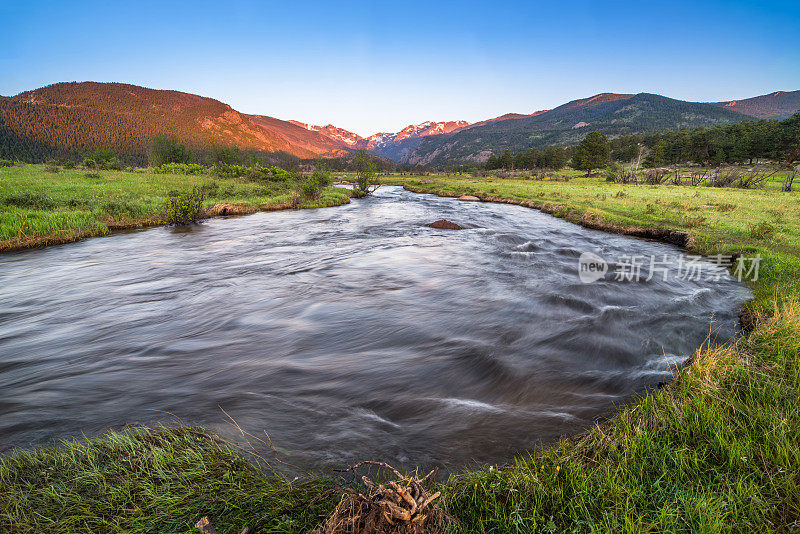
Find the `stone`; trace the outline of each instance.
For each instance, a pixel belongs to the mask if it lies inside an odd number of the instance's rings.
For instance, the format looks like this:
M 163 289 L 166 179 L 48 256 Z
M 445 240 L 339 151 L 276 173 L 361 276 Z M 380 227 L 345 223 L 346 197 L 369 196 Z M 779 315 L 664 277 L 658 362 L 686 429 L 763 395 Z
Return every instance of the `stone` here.
M 427 225 L 429 227 L 438 229 L 459 230 L 464 229 L 464 227 L 445 219 L 441 219 Z

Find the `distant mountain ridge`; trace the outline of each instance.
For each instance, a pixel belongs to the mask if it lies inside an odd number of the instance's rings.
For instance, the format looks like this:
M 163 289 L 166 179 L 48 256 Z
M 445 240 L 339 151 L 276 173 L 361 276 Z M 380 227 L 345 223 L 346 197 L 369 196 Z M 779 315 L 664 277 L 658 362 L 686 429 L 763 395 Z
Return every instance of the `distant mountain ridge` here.
M 713 103 L 714 105 L 742 113 L 749 116 L 764 119 L 770 118 L 781 119 L 786 118 L 797 112 L 800 108 L 800 90 L 787 92 L 783 91 L 778 91 L 765 95 L 739 100 Z
M 524 118 L 533 117 L 543 114 L 550 110 L 540 110 L 530 114 L 508 113 L 494 118 L 488 119 L 471 124 L 463 129 L 479 126 L 493 122 L 502 121 L 512 119 L 520 119 Z
M 504 150 L 519 151 L 535 146 L 541 147 L 552 144 L 567 145 L 578 143 L 588 131 L 599 130 L 610 136 L 652 132 L 663 130 L 733 123 L 755 118 L 784 118 L 800 110 L 800 91 L 790 92 L 777 92 L 745 100 L 716 103 L 702 103 L 682 101 L 648 93 L 602 93 L 586 98 L 574 100 L 551 110 L 543 110 L 528 114 L 511 113 L 471 124 L 464 121 L 436 122 L 431 121 L 407 127 L 396 133 L 380 133 L 364 138 L 347 131 L 350 146 L 408 165 L 446 165 L 456 163 L 483 162 L 493 153 Z
M 399 163 L 413 165 L 448 165 L 458 163 L 482 163 L 492 154 L 507 150 L 517 152 L 533 147 L 576 144 L 590 131 L 601 131 L 610 136 L 652 132 L 663 130 L 734 123 L 753 118 L 738 112 L 711 104 L 687 102 L 647 93 L 633 95 L 602 93 L 592 97 L 572 101 L 548 111 L 530 117 L 506 119 L 468 128 L 451 134 L 427 138 L 395 160 Z
M 292 120 L 282 120 L 270 116 L 244 114 L 217 100 L 183 92 L 151 89 L 123 83 L 72 82 L 55 84 L 11 97 L 0 97 L 0 157 L 19 158 L 21 153 L 32 159 L 56 150 L 73 153 L 85 153 L 99 147 L 111 148 L 122 154 L 135 152 L 142 157 L 156 134 L 166 134 L 193 148 L 206 148 L 222 145 L 267 152 L 280 152 L 303 158 L 342 156 L 360 149 L 402 164 L 443 166 L 454 164 L 484 162 L 491 154 L 506 150 L 515 152 L 534 147 L 577 144 L 589 131 L 597 130 L 613 136 L 681 128 L 733 123 L 755 118 L 783 118 L 800 110 L 800 91 L 776 92 L 747 99 L 713 103 L 686 102 L 648 93 L 631 94 L 603 93 L 569 102 L 555 108 L 527 114 L 511 113 L 473 123 L 462 120 L 425 122 L 409 125 L 398 132 L 380 133 L 364 137 L 334 125 L 316 126 Z
M 380 132 L 367 137 L 362 137 L 354 133 L 332 125 L 320 126 L 294 121 L 288 121 L 309 131 L 317 132 L 354 150 L 365 150 L 370 153 L 396 161 L 401 159 L 418 145 L 420 140 L 425 137 L 452 133 L 472 126 L 468 121 L 459 120 L 455 121 L 427 121 L 417 124 L 412 124 L 395 133 Z M 508 114 L 521 117 L 527 115 Z

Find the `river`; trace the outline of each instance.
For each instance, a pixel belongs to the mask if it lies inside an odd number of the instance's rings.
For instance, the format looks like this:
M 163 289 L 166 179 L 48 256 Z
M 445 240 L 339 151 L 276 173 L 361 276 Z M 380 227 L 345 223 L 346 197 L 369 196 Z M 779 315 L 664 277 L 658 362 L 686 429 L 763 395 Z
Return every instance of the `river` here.
M 337 208 L 269 213 L 213 220 L 188 228 L 163 227 L 111 235 L 62 246 L 0 255 L 0 451 L 47 444 L 62 438 L 91 435 L 129 423 L 181 422 L 200 425 L 232 439 L 238 432 L 227 422 L 223 409 L 244 428 L 263 437 L 265 429 L 285 460 L 307 467 L 340 467 L 361 459 L 383 459 L 399 466 L 437 465 L 452 469 L 511 460 L 514 455 L 586 428 L 636 395 L 665 381 L 711 332 L 721 342 L 737 334 L 737 308 L 751 295 L 744 285 L 709 263 L 701 280 L 680 279 L 677 265 L 669 267 L 669 279 L 616 280 L 611 274 L 631 255 L 678 258 L 682 250 L 669 245 L 594 231 L 518 206 L 456 201 L 384 186 L 374 196 Z M 606 279 L 584 284 L 578 277 L 578 257 L 587 250 L 611 262 Z M 442 217 L 468 227 L 462 231 L 438 230 L 424 225 Z

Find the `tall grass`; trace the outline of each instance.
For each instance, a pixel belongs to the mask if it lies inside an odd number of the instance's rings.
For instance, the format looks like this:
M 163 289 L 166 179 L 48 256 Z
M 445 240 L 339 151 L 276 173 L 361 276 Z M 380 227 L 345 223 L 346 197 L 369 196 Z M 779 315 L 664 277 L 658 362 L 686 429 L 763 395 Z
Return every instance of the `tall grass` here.
M 317 502 L 312 500 L 324 488 L 321 480 L 294 483 L 282 478 L 265 475 L 224 445 L 192 428 L 140 431 L 113 432 L 88 443 L 75 440 L 5 458 L 0 465 L 0 532 L 65 533 L 127 532 L 136 533 L 169 532 L 197 532 L 192 526 L 204 515 L 211 516 L 224 532 L 240 532 L 243 527 L 274 515 L 271 525 L 272 531 L 303 532 L 311 528 L 334 503 L 324 500 Z M 292 515 L 279 514 L 285 509 L 292 509 Z

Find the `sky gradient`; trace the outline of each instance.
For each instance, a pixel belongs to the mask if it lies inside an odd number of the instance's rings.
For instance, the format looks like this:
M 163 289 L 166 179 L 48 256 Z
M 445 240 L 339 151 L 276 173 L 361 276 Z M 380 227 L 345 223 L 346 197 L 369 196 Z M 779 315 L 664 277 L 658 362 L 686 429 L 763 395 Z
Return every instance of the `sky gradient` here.
M 713 101 L 743 98 L 781 90 L 800 90 L 800 2 L 684 2 L 555 1 L 551 2 L 263 2 L 49 2 L 0 0 L 0 95 L 8 96 L 60 81 L 118 81 L 160 89 L 174 89 L 216 98 L 241 111 L 319 124 L 331 123 L 363 135 L 398 130 L 409 124 L 430 120 L 481 120 L 510 112 L 529 113 L 602 92 L 652 92 L 684 100 Z

